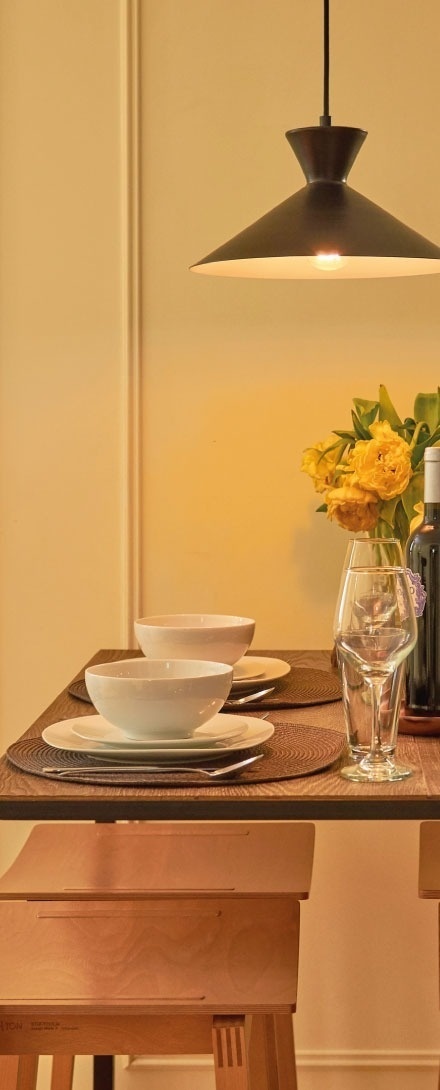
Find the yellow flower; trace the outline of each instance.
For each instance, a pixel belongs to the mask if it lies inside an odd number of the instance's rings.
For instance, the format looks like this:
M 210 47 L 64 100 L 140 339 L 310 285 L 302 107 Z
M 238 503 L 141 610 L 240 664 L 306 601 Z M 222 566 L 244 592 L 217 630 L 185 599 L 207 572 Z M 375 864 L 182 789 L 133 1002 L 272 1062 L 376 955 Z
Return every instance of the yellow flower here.
M 371 440 L 359 440 L 350 453 L 350 469 L 354 472 L 356 482 L 364 489 L 374 491 L 382 500 L 388 500 L 402 493 L 406 488 L 412 475 L 410 447 L 391 427 L 387 420 L 370 425 Z
M 339 460 L 341 450 L 341 446 L 334 435 L 330 435 L 324 442 L 319 442 L 313 447 L 308 448 L 304 451 L 301 466 L 301 470 L 307 473 L 312 478 L 316 492 L 324 492 L 334 481 L 336 467 Z
M 413 518 L 410 523 L 410 534 L 420 525 L 423 520 L 424 514 L 424 505 L 423 501 L 420 501 L 414 505 L 414 510 L 418 513 Z
M 379 514 L 378 498 L 376 494 L 365 490 L 353 483 L 348 483 L 329 491 L 326 497 L 327 507 L 327 516 L 330 520 L 334 520 L 343 528 L 353 532 L 372 530 L 377 525 Z M 350 482 L 353 478 L 347 478 Z

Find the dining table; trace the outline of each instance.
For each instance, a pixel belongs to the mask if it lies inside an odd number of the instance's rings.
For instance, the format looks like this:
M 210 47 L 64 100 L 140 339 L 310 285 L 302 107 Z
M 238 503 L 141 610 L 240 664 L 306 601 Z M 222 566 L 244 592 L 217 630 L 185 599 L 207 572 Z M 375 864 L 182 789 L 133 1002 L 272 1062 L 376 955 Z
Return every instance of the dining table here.
M 390 783 L 353 783 L 341 777 L 339 770 L 346 756 L 343 706 L 330 650 L 251 650 L 250 655 L 275 657 L 290 664 L 290 679 L 318 676 L 332 680 L 332 692 L 314 704 L 313 696 L 295 706 L 282 699 L 286 680 L 277 683 L 264 722 L 274 724 L 274 736 L 260 748 L 264 756 L 254 768 L 225 779 L 205 782 L 200 775 L 152 775 L 140 783 L 129 779 L 120 784 L 117 777 L 71 780 L 33 770 L 28 757 L 38 751 L 43 731 L 50 725 L 94 712 L 91 705 L 75 696 L 75 685 L 83 681 L 85 665 L 134 657 L 141 652 L 131 649 L 101 649 L 77 672 L 34 723 L 17 739 L 0 759 L 0 820 L 66 820 L 111 822 L 128 820 L 253 821 L 423 819 L 440 817 L 440 738 L 400 733 L 397 748 L 400 761 L 412 768 L 412 774 L 403 780 Z M 263 708 L 255 704 L 239 708 L 240 713 L 263 717 Z

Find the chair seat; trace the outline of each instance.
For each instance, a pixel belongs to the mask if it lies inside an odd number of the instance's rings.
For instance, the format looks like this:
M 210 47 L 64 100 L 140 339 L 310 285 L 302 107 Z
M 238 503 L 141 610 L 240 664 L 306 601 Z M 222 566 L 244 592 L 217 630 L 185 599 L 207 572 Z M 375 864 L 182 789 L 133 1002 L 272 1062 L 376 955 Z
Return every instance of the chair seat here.
M 174 898 L 194 894 L 201 897 L 232 896 L 263 896 L 267 894 L 290 894 L 300 899 L 308 898 L 311 881 L 315 829 L 312 823 L 233 823 L 149 822 L 122 824 L 42 824 L 35 826 L 14 863 L 0 879 L 0 899 L 23 898 L 68 899 L 158 897 L 168 895 Z

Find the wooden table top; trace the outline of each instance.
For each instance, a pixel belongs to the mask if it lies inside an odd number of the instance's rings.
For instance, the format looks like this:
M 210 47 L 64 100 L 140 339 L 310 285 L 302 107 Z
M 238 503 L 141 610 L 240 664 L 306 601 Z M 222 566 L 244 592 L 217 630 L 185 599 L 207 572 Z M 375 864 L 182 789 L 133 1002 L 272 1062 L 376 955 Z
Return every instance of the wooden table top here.
M 20 772 L 3 756 L 0 761 L 0 820 L 252 820 L 417 819 L 440 818 L 440 738 L 401 735 L 398 744 L 399 760 L 415 769 L 412 776 L 393 784 L 354 784 L 342 779 L 335 765 L 320 773 L 276 782 L 247 784 L 221 783 L 198 787 L 136 787 L 95 786 L 62 782 Z M 270 712 L 270 721 L 307 724 L 344 731 L 342 704 L 339 702 Z M 22 737 L 40 736 L 44 727 L 59 720 L 90 713 L 90 706 L 69 696 L 67 686 Z M 330 652 L 320 651 L 308 652 L 275 650 L 253 652 L 288 659 L 293 665 L 330 669 Z M 89 662 L 99 662 L 134 656 L 134 651 L 100 650 Z

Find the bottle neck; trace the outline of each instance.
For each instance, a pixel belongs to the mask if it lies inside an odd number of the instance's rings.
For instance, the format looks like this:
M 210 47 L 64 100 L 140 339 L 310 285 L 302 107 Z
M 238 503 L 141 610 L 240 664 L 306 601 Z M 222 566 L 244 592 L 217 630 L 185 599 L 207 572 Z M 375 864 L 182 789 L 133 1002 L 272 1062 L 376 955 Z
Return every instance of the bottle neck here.
M 424 522 L 430 524 L 440 524 L 440 502 L 436 503 L 424 503 Z
M 428 515 L 428 509 L 436 508 L 440 508 L 440 460 L 438 461 L 425 461 L 424 470 L 424 498 L 425 520 Z M 435 518 L 435 510 L 431 513 Z

